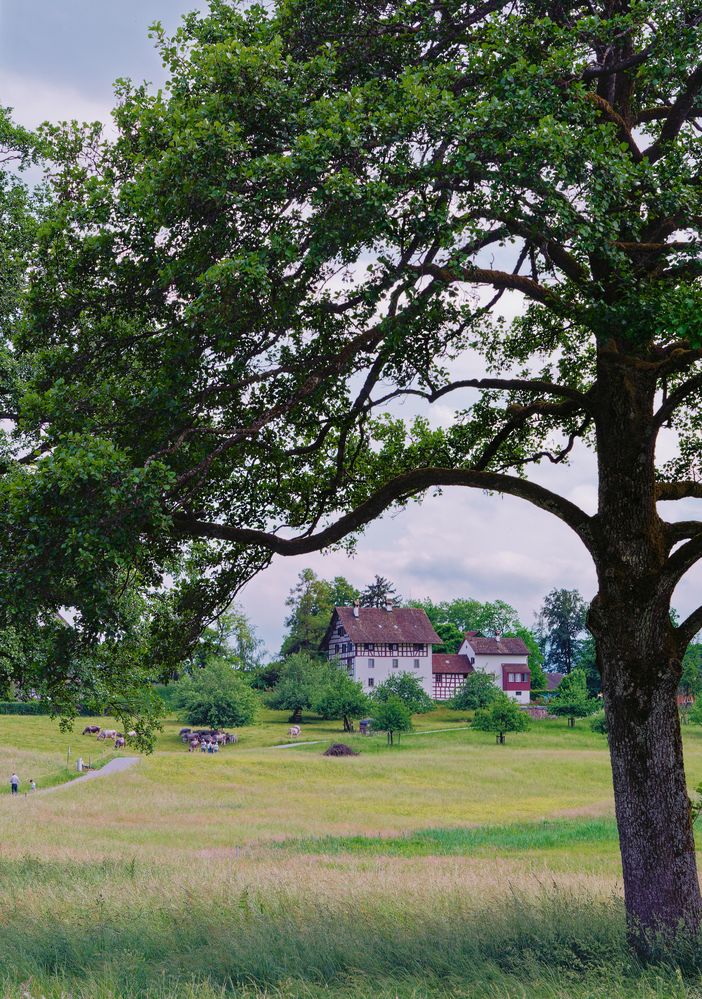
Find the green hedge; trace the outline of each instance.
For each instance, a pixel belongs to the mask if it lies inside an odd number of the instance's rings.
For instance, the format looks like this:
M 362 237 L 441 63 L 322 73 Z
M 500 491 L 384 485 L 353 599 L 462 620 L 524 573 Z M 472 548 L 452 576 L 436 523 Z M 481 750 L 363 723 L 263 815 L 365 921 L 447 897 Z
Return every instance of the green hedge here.
M 0 715 L 48 715 L 51 710 L 50 706 L 46 702 L 38 701 L 21 702 L 11 701 L 0 701 Z

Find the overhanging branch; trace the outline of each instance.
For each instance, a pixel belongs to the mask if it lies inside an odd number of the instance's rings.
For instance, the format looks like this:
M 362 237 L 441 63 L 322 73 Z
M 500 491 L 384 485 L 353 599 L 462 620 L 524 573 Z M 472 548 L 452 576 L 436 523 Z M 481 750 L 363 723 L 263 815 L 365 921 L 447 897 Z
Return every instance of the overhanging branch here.
M 414 470 L 397 476 L 352 511 L 342 516 L 334 523 L 315 534 L 294 538 L 284 538 L 266 531 L 223 524 L 204 522 L 180 513 L 173 514 L 173 523 L 176 530 L 185 535 L 261 547 L 285 556 L 305 554 L 333 545 L 378 517 L 393 503 L 405 500 L 432 487 L 464 486 L 516 496 L 556 516 L 573 529 L 589 549 L 591 517 L 570 501 L 535 483 L 504 474 L 494 472 L 433 467 Z

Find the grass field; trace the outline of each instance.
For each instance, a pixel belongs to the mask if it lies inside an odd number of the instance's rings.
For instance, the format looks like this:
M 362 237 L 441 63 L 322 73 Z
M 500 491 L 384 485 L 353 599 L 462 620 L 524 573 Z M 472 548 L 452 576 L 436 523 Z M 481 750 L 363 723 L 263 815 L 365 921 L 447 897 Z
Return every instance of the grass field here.
M 643 970 L 625 949 L 618 852 L 606 742 L 581 723 L 572 731 L 561 721 L 539 722 L 498 747 L 490 735 L 470 731 L 464 716 L 442 709 L 416 719 L 416 730 L 390 750 L 382 737 L 342 736 L 339 723 L 305 719 L 300 744 L 286 749 L 288 724 L 283 713 L 266 712 L 260 724 L 240 731 L 240 742 L 217 755 L 189 754 L 178 740 L 179 720 L 168 720 L 154 753 L 131 771 L 44 795 L 0 800 L 0 980 L 3 997 L 155 997 L 214 996 L 406 999 L 429 997 L 702 997 L 702 982 L 695 953 Z M 64 734 L 47 718 L 0 716 L 0 757 L 8 778 L 12 769 L 44 786 L 65 779 L 78 755 L 96 760 L 99 743 L 75 733 Z M 684 732 L 689 785 L 702 781 L 702 731 L 689 725 Z M 326 744 L 343 739 L 361 751 L 356 758 L 325 758 Z

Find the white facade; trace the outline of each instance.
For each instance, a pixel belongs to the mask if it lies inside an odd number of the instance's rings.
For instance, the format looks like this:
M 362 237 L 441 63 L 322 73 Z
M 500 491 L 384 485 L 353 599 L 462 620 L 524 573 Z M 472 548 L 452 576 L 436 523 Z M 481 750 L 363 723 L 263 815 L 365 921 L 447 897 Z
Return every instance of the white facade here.
M 492 675 L 498 688 L 517 702 L 527 705 L 530 701 L 530 676 L 528 662 L 528 654 L 510 654 L 505 652 L 483 653 L 476 651 L 470 643 L 470 639 L 466 637 L 461 646 L 458 654 L 468 656 L 475 671 L 481 671 Z M 520 677 L 519 680 L 510 681 L 509 676 Z M 504 667 L 514 667 L 505 671 Z M 522 679 L 526 674 L 527 680 Z
M 364 692 L 369 693 L 391 676 L 406 673 L 413 675 L 421 684 L 428 696 L 433 697 L 432 658 L 432 644 L 417 642 L 365 642 L 353 643 L 339 619 L 336 623 L 328 642 L 327 653 L 329 660 L 337 660 L 340 666 L 345 667 L 352 678 L 361 682 Z

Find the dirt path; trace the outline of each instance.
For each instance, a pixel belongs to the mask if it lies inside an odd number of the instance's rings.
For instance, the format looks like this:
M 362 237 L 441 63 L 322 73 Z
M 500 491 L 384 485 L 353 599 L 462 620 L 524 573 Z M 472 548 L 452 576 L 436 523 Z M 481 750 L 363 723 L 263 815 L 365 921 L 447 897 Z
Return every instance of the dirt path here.
M 140 757 L 134 756 L 128 757 L 117 757 L 110 761 L 103 767 L 99 769 L 89 771 L 69 781 L 44 789 L 39 789 L 34 793 L 41 794 L 50 793 L 74 786 L 75 784 L 108 776 L 115 773 L 122 772 L 129 769 L 138 763 Z

